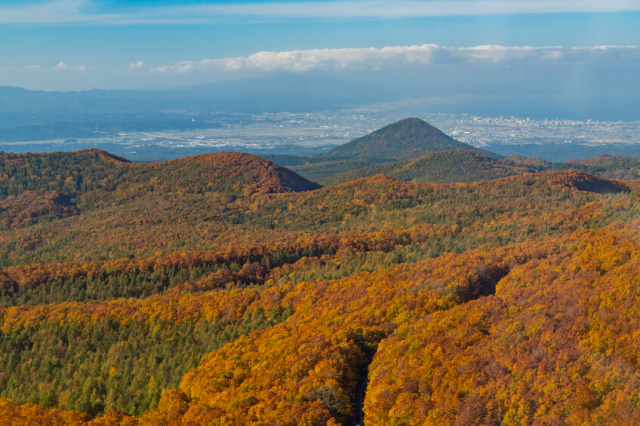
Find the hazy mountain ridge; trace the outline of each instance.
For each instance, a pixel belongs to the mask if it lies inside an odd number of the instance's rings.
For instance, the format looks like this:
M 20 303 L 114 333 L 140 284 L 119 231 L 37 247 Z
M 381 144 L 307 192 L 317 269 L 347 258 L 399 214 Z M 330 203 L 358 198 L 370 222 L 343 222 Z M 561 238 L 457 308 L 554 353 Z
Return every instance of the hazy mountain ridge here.
M 315 76 L 276 75 L 271 77 L 224 81 L 193 86 L 160 88 L 153 90 L 109 90 L 97 89 L 84 91 L 54 92 L 22 89 L 18 87 L 0 86 L 0 111 L 18 115 L 31 116 L 35 115 L 52 118 L 116 114 L 136 114 L 184 109 L 189 107 L 192 111 L 261 112 L 266 108 L 272 111 L 285 110 L 312 110 L 382 101 L 396 98 L 391 90 L 362 83 L 335 78 Z
M 234 80 L 183 87 L 159 87 L 154 90 L 107 90 L 97 89 L 84 91 L 56 92 L 23 89 L 18 87 L 0 86 L 0 142 L 33 141 L 101 137 L 131 132 L 204 129 L 220 127 L 219 115 L 226 117 L 270 111 L 304 112 L 330 110 L 398 99 L 397 94 L 392 90 L 360 82 L 311 75 L 305 76 L 276 75 L 271 77 Z

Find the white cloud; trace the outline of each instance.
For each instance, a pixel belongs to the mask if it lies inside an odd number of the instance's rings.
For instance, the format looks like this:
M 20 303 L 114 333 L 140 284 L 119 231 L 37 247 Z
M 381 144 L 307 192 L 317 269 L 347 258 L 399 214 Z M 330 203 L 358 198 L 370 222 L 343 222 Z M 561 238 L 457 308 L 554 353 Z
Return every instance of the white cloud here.
M 53 0 L 41 3 L 22 5 L 7 5 L 0 8 L 0 24 L 80 24 L 103 25 L 198 23 L 216 21 L 229 17 L 302 18 L 346 18 L 350 17 L 387 18 L 449 16 L 473 16 L 540 13 L 600 13 L 640 11 L 640 0 L 394 0 L 363 0 L 284 2 L 280 1 L 262 2 L 240 2 L 204 5 L 154 6 L 131 8 L 126 12 L 114 13 L 101 13 L 97 0 Z
M 83 72 L 89 70 L 90 68 L 83 64 L 82 64 L 75 66 L 70 66 L 61 60 L 59 63 L 52 67 L 52 70 L 57 71 L 71 70 L 72 71 Z M 36 69 L 40 69 L 40 65 L 35 65 Z
M 138 62 L 133 62 L 128 65 L 128 70 L 130 71 L 134 71 L 140 69 L 142 69 L 144 66 L 145 65 L 143 61 L 136 61 Z
M 496 63 L 512 61 L 582 61 L 601 58 L 606 55 L 610 55 L 615 59 L 621 55 L 631 58 L 640 58 L 640 49 L 634 46 L 561 47 L 557 46 L 542 47 L 489 45 L 470 47 L 450 47 L 431 44 L 410 46 L 394 46 L 379 48 L 354 48 L 299 50 L 276 52 L 263 51 L 246 57 L 207 59 L 196 61 L 183 61 L 154 68 L 152 72 L 162 73 L 219 72 L 230 72 L 247 70 L 293 72 L 302 72 L 316 70 L 340 70 L 379 69 L 410 66 L 424 66 L 448 63 Z

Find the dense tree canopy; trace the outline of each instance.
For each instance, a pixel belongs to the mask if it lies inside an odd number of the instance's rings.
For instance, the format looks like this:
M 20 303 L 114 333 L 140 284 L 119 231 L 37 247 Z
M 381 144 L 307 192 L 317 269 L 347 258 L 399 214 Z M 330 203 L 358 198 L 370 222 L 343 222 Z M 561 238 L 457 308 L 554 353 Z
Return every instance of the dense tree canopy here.
M 638 183 L 610 180 L 577 170 L 525 174 L 488 181 L 452 184 L 411 184 L 381 174 L 323 189 L 264 160 L 245 155 L 204 156 L 148 165 L 133 165 L 99 150 L 74 154 L 0 155 L 0 334 L 0 414 L 0 424 L 103 425 L 327 425 L 350 424 L 362 405 L 367 425 L 480 424 L 636 424 L 640 422 L 639 309 L 640 217 Z

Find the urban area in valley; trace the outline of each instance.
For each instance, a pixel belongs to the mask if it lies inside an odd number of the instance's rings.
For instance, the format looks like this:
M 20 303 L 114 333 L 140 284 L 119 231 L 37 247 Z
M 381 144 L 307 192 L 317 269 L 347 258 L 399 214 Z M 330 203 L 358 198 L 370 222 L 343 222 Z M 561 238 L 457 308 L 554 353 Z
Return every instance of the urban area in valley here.
M 81 138 L 68 138 L 53 140 L 0 142 L 0 150 L 12 152 L 57 151 L 73 151 L 91 147 L 101 148 L 135 161 L 155 161 L 212 151 L 235 150 L 259 154 L 277 154 L 310 155 L 328 150 L 408 116 L 420 117 L 454 138 L 477 147 L 489 148 L 495 152 L 506 155 L 536 156 L 553 161 L 564 161 L 570 158 L 584 158 L 607 153 L 622 155 L 640 155 L 640 121 L 626 122 L 611 122 L 590 120 L 540 119 L 521 117 L 496 117 L 456 114 L 433 113 L 413 106 L 383 104 L 342 110 L 333 112 L 273 112 L 258 114 L 229 114 L 217 116 L 215 120 L 202 121 L 202 128 L 112 133 L 96 127 L 94 136 Z

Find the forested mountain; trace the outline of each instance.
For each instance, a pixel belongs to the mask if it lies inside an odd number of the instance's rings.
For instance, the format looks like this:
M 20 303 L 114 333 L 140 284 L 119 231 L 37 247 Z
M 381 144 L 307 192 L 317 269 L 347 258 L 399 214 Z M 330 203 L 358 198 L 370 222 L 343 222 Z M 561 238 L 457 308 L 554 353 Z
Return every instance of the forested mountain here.
M 605 172 L 634 165 L 633 159 L 602 159 L 572 164 L 584 170 L 553 170 L 567 167 L 519 158 L 501 159 L 463 150 L 433 153 L 410 161 L 394 162 L 388 172 L 322 187 L 266 160 L 242 153 L 209 154 L 161 163 L 134 164 L 98 149 L 73 153 L 0 155 L 0 366 L 0 424 L 101 425 L 349 425 L 363 416 L 366 425 L 583 424 L 639 424 L 640 369 L 637 361 L 640 331 L 638 264 L 640 260 L 640 185 L 635 181 L 611 180 L 585 170 Z M 423 183 L 411 181 L 455 181 L 459 183 Z
M 372 162 L 386 162 L 396 160 L 411 160 L 426 154 L 441 151 L 468 150 L 496 157 L 498 155 L 477 149 L 470 145 L 456 141 L 428 123 L 418 118 L 408 118 L 386 126 L 379 130 L 335 148 L 325 154 L 318 154 L 316 158 L 337 159 L 351 159 L 366 160 Z

